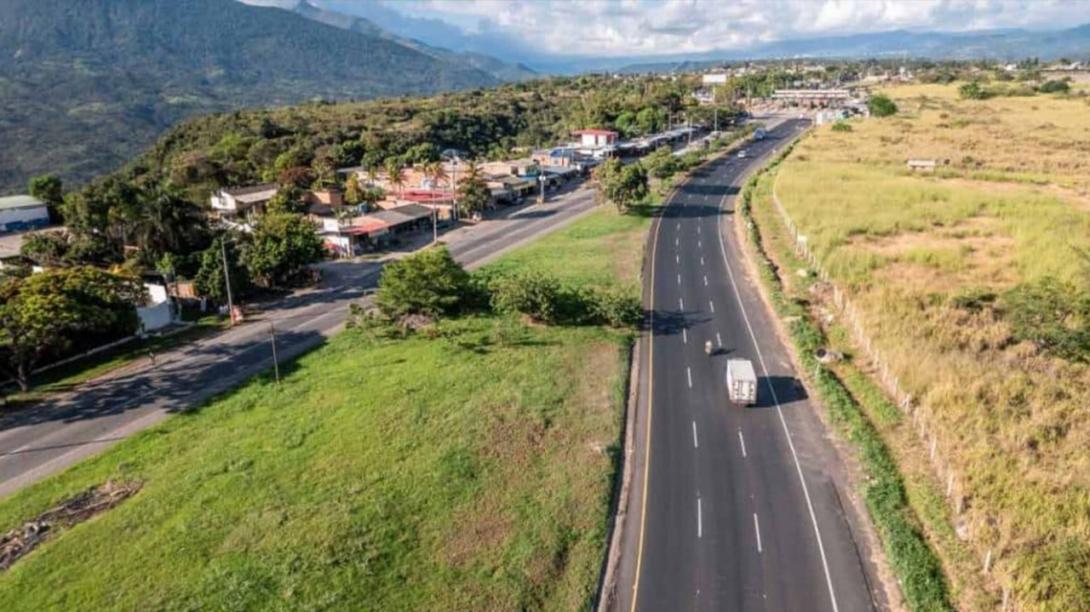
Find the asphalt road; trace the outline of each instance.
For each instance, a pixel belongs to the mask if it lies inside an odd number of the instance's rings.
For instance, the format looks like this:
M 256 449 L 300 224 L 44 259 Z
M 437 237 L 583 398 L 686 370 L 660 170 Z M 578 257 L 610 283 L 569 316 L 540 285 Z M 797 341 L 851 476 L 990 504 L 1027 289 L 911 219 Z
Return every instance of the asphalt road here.
M 0 419 L 0 496 L 4 496 L 71 465 L 165 419 L 168 415 L 194 407 L 272 367 L 270 332 L 274 327 L 280 360 L 288 360 L 319 345 L 344 326 L 349 303 L 360 299 L 377 281 L 383 262 L 343 262 L 323 265 L 324 277 L 318 288 L 296 293 L 267 307 L 258 317 L 216 336 L 157 355 L 153 365 L 148 359 L 81 386 L 77 391 L 63 394 L 33 409 L 7 415 Z M 447 232 L 441 237 L 457 260 L 470 268 L 480 266 L 509 250 L 571 222 L 594 207 L 592 190 L 578 187 L 542 205 L 530 205 L 506 211 L 503 216 Z M 416 237 L 417 246 L 428 243 L 430 233 Z
M 652 231 L 647 290 L 652 313 L 651 333 L 641 358 L 641 423 L 636 430 L 637 450 L 627 522 L 623 532 L 616 610 L 782 610 L 855 612 L 882 606 L 869 556 L 860 542 L 858 521 L 845 497 L 844 469 L 794 374 L 787 352 L 774 331 L 772 318 L 744 267 L 732 224 L 733 197 L 747 174 L 806 125 L 795 119 L 775 128 L 768 139 L 747 146 L 747 158 L 726 157 L 704 167 L 676 192 Z M 724 373 L 728 357 L 751 359 L 759 377 L 759 405 L 745 409 L 728 404 Z M 705 354 L 704 341 L 713 342 L 713 355 Z

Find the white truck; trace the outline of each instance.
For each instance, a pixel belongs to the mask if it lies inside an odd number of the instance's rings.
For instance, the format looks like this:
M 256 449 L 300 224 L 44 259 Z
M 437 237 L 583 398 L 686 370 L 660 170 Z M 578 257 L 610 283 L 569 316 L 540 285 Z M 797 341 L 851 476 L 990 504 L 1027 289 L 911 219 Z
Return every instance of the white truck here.
M 728 359 L 726 381 L 728 389 L 728 397 L 732 403 L 746 406 L 756 404 L 758 392 L 757 378 L 751 361 L 744 359 Z

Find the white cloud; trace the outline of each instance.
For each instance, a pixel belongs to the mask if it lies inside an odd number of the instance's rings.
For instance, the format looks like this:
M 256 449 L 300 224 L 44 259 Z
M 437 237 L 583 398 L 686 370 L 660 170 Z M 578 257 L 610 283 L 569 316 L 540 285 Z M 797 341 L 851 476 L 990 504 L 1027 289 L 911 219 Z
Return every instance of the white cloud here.
M 636 0 L 538 0 L 517 2 L 509 0 L 383 0 L 387 7 L 415 17 L 439 18 L 470 32 L 496 31 L 517 37 L 540 50 L 551 53 L 590 55 L 625 55 L 660 54 L 739 48 L 752 43 L 801 37 L 901 29 L 960 30 L 1021 27 L 1029 28 L 1066 27 L 1090 20 L 1090 0 Z M 354 3 L 340 0 L 341 6 Z
M 412 19 L 399 34 L 414 37 L 413 27 L 443 22 L 448 39 L 456 29 L 468 37 L 477 37 L 475 44 L 491 46 L 501 43 L 551 54 L 594 56 L 625 56 L 691 53 L 720 49 L 738 49 L 753 44 L 794 38 L 903 29 L 955 31 L 996 28 L 1047 28 L 1068 27 L 1090 21 L 1090 0 L 309 0 L 321 7 L 373 17 L 396 14 Z M 292 6 L 299 0 L 242 0 L 252 4 Z M 433 44 L 453 43 L 430 38 L 424 29 L 418 36 Z

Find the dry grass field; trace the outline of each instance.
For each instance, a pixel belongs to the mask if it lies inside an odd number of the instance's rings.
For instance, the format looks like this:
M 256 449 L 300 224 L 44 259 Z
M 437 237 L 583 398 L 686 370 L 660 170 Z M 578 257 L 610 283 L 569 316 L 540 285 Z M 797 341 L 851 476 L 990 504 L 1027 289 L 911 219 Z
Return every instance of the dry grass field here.
M 1084 295 L 1090 290 L 1090 267 L 1078 251 L 1090 248 L 1090 107 L 1085 96 L 1002 97 L 981 101 L 958 100 L 956 86 L 905 86 L 888 89 L 902 111 L 892 118 L 851 121 L 851 132 L 819 127 L 795 149 L 777 174 L 774 190 L 827 270 L 858 306 L 874 342 L 934 427 L 940 453 L 955 471 L 967 505 L 955 528 L 981 558 L 992 549 L 991 574 L 996 585 L 1008 587 L 1019 610 L 1090 610 L 1090 368 L 1084 361 L 1062 359 L 1036 343 L 1017 339 L 1003 299 L 1013 288 L 1053 278 L 1069 282 Z M 938 159 L 935 173 L 914 175 L 904 165 L 909 158 Z

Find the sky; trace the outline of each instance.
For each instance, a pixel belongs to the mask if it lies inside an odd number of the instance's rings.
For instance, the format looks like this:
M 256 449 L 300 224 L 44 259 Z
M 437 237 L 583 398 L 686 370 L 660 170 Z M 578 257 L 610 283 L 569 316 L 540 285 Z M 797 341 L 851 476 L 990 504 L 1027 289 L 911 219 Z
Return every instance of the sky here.
M 1004 28 L 1055 29 L 1090 22 L 1090 0 L 398 0 L 309 0 L 322 8 L 366 17 L 390 31 L 452 49 L 494 53 L 502 49 L 510 58 L 523 59 L 543 55 L 576 55 L 606 57 L 647 56 L 743 48 L 748 45 L 783 40 L 898 29 L 956 31 Z M 254 4 L 294 5 L 298 0 L 242 0 Z

